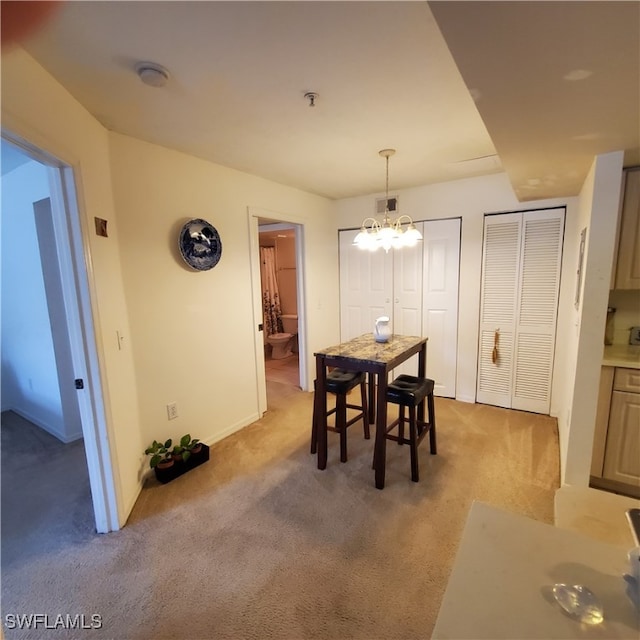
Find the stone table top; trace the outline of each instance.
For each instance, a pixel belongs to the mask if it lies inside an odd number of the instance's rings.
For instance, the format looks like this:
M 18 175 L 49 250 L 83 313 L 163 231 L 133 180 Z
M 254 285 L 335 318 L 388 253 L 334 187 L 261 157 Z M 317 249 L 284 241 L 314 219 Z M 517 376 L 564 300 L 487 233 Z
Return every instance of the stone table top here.
M 374 364 L 384 364 L 392 362 L 400 355 L 409 349 L 426 342 L 427 338 L 416 336 L 392 335 L 386 343 L 376 342 L 372 333 L 367 333 L 346 342 L 316 351 L 314 355 L 321 355 Z

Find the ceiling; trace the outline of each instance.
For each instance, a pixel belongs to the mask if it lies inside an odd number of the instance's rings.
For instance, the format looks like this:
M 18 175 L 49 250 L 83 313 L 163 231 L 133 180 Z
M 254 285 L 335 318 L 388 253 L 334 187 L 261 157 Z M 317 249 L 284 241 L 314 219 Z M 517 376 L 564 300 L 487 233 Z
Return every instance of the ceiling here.
M 65 2 L 44 27 L 23 44 L 24 48 L 107 128 L 329 198 L 342 198 L 384 191 L 385 166 L 377 151 L 390 146 L 398 151 L 389 164 L 390 190 L 506 171 L 520 200 L 577 194 L 595 154 L 623 149 L 627 166 L 640 163 L 640 5 L 636 2 L 213 2 L 90 2 Z M 162 64 L 171 74 L 165 88 L 143 85 L 133 67 L 142 60 Z M 312 108 L 303 94 L 310 91 L 319 94 Z

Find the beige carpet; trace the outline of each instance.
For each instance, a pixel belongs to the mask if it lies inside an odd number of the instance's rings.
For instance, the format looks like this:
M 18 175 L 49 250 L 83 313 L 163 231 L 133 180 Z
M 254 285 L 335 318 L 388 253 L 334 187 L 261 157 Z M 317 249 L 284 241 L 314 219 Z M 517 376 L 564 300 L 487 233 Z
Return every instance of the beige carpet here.
M 547 417 L 437 398 L 438 456 L 429 456 L 427 440 L 421 447 L 421 483 L 410 482 L 409 449 L 388 442 L 387 483 L 383 491 L 375 490 L 371 461 L 373 440 L 364 442 L 359 424 L 349 430 L 349 463 L 339 463 L 337 434 L 330 434 L 329 468 L 319 472 L 308 450 L 312 395 L 269 381 L 270 410 L 263 419 L 211 448 L 211 461 L 165 486 L 150 480 L 123 531 L 102 536 L 73 534 L 38 554 L 35 534 L 24 543 L 3 541 L 3 548 L 11 548 L 12 558 L 2 557 L 2 613 L 101 614 L 102 629 L 77 632 L 5 630 L 6 638 L 80 637 L 85 638 L 293 639 L 322 638 L 405 639 L 430 637 L 470 504 L 475 498 L 546 522 L 553 522 L 553 495 L 559 484 L 558 451 L 556 421 Z M 15 515 L 3 512 L 3 521 Z

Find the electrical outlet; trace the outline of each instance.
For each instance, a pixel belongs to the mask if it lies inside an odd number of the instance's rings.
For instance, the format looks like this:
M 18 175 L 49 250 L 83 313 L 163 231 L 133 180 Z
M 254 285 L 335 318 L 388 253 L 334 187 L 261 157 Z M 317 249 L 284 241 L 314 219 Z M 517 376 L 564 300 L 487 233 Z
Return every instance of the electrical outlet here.
M 167 404 L 167 410 L 168 420 L 170 420 L 174 419 L 178 417 L 178 410 L 176 401 L 171 403 Z

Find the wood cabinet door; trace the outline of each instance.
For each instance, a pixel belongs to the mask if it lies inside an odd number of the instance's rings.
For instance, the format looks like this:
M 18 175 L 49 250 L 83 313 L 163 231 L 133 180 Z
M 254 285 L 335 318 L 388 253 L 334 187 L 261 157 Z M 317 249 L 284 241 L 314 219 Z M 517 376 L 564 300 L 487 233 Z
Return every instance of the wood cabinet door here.
M 611 408 L 604 463 L 603 477 L 607 479 L 638 487 L 640 487 L 640 394 L 616 391 L 612 393 Z
M 616 289 L 640 289 L 640 169 L 626 170 L 624 195 L 619 242 L 616 275 Z

